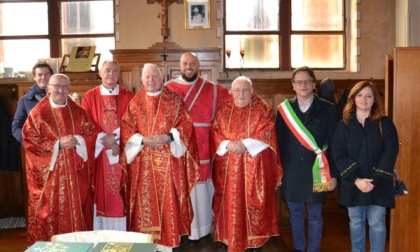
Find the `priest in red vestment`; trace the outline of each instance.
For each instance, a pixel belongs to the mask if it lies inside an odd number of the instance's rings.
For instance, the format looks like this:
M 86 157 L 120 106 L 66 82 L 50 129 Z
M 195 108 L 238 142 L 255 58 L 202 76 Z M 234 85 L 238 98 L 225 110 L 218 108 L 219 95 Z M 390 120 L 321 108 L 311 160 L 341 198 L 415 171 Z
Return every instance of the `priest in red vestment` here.
M 129 90 L 118 84 L 120 76 L 120 67 L 117 61 L 113 60 L 104 62 L 99 73 L 102 80 L 102 84 L 88 91 L 84 96 L 82 102 L 82 106 L 89 114 L 95 123 L 102 131 L 98 135 L 96 142 L 95 155 L 95 167 L 92 182 L 94 190 L 94 230 L 115 230 L 126 231 L 126 220 L 124 216 L 122 194 L 122 186 L 124 182 L 122 179 L 126 175 L 119 164 L 120 120 L 134 94 Z
M 143 68 L 142 77 L 143 88 L 138 91 L 131 101 L 121 121 L 121 146 L 123 150 L 120 161 L 121 164 L 127 166 L 128 178 L 125 190 L 125 204 L 127 212 L 127 230 L 144 233 L 152 234 L 158 244 L 158 251 L 178 251 L 180 244 L 180 236 L 190 234 L 191 230 L 190 226 L 193 218 L 193 213 L 189 196 L 192 189 L 199 176 L 200 171 L 198 151 L 194 131 L 193 122 L 180 96 L 166 87 L 162 87 L 163 77 L 158 67 L 153 64 L 145 64 Z
M 283 173 L 280 163 L 280 156 L 278 151 L 276 134 L 274 126 L 274 116 L 273 111 L 258 95 L 253 93 L 251 80 L 247 77 L 241 76 L 233 81 L 231 91 L 233 98 L 220 106 L 211 125 L 211 144 L 214 160 L 212 168 L 215 193 L 213 206 L 214 218 L 214 240 L 224 243 L 220 246 L 227 246 L 229 252 L 242 252 L 249 248 L 253 251 L 261 251 L 261 247 L 270 237 L 279 235 L 278 219 L 276 205 L 276 196 L 275 191 L 280 182 Z
M 200 238 L 205 236 L 210 233 L 213 221 L 212 204 L 214 192 L 210 169 L 209 130 L 210 123 L 214 117 L 217 107 L 224 101 L 230 98 L 230 93 L 225 87 L 211 82 L 199 76 L 199 72 L 200 64 L 197 56 L 194 53 L 188 52 L 183 54 L 180 60 L 180 68 L 181 76 L 176 79 L 168 81 L 165 85 L 182 97 L 194 122 L 195 132 L 199 151 L 201 172 L 199 179 L 190 195 L 193 206 L 194 218 L 191 227 L 191 234 L 189 237 L 189 246 L 198 244 Z
M 92 219 L 91 178 L 94 143 L 98 132 L 95 125 L 90 119 L 85 110 L 79 106 L 68 97 L 70 86 L 69 78 L 62 74 L 55 74 L 49 79 L 48 89 L 49 95 L 45 96 L 31 111 L 23 127 L 23 140 L 26 153 L 26 171 L 28 190 L 28 246 L 37 241 L 49 241 L 53 235 L 72 232 L 92 230 Z

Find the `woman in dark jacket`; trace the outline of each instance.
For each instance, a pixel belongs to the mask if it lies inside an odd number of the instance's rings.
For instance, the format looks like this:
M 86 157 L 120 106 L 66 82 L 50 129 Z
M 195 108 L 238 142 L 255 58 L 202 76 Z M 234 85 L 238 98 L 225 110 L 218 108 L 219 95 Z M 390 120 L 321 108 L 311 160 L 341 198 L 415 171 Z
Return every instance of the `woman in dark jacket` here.
M 386 235 L 385 214 L 388 207 L 393 208 L 395 204 L 393 186 L 393 171 L 398 151 L 398 138 L 395 126 L 390 118 L 382 114 L 380 106 L 380 96 L 376 87 L 371 82 L 363 81 L 356 84 L 351 90 L 348 101 L 343 113 L 343 120 L 339 123 L 334 135 L 332 146 L 332 156 L 341 175 L 339 198 L 339 204 L 347 207 L 350 220 L 350 230 L 352 246 L 352 251 L 365 251 L 366 235 L 366 218 L 369 225 L 370 251 L 384 251 Z

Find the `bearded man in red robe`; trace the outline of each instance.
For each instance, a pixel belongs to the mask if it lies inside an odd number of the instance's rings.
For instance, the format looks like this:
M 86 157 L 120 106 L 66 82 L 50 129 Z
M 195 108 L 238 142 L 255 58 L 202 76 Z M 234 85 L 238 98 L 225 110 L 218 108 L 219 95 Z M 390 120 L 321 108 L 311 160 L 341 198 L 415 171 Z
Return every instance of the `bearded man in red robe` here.
M 37 241 L 49 241 L 53 235 L 72 232 L 92 230 L 92 201 L 90 196 L 92 164 L 95 140 L 98 133 L 95 126 L 84 109 L 79 106 L 68 97 L 70 86 L 70 79 L 65 74 L 55 74 L 49 79 L 48 89 L 49 95 L 45 96 L 31 111 L 23 127 L 23 139 L 26 155 L 26 170 L 28 189 L 28 247 Z
M 211 146 L 214 159 L 213 166 L 213 178 L 215 193 L 213 207 L 215 228 L 214 232 L 215 240 L 226 244 L 229 252 L 242 252 L 249 248 L 253 251 L 260 251 L 264 243 L 268 241 L 270 237 L 279 235 L 278 220 L 276 205 L 276 196 L 275 191 L 280 182 L 283 173 L 280 163 L 280 156 L 278 150 L 273 111 L 258 95 L 253 93 L 251 80 L 243 75 L 233 81 L 231 91 L 233 98 L 220 106 L 211 125 Z
M 127 230 L 137 232 L 152 234 L 158 244 L 158 251 L 178 251 L 180 244 L 180 236 L 190 234 L 193 214 L 189 195 L 200 174 L 199 159 L 192 118 L 190 116 L 180 96 L 166 87 L 162 87 L 163 77 L 158 67 L 153 64 L 144 64 L 141 80 L 144 86 L 136 94 L 131 101 L 121 121 L 121 138 L 123 151 L 120 163 L 126 167 L 128 174 L 125 196 L 125 204 L 127 212 Z
M 94 230 L 115 230 L 126 231 L 126 221 L 123 209 L 122 189 L 123 179 L 127 175 L 119 164 L 120 140 L 120 120 L 134 94 L 129 90 L 118 84 L 120 73 L 120 68 L 118 62 L 113 60 L 104 62 L 99 73 L 103 84 L 88 91 L 84 96 L 82 102 L 82 107 L 84 107 L 98 127 L 103 131 L 97 135 L 95 154 L 95 166 L 92 184 L 94 188 L 94 204 L 95 208 L 94 221 Z
M 199 74 L 200 64 L 197 56 L 191 52 L 187 52 L 182 55 L 179 63 L 181 75 L 179 78 L 169 81 L 165 85 L 182 97 L 194 122 L 195 132 L 199 151 L 201 172 L 199 180 L 194 187 L 190 197 L 193 205 L 194 217 L 191 227 L 191 234 L 189 237 L 188 245 L 193 246 L 198 244 L 200 238 L 205 236 L 210 233 L 213 222 L 212 204 L 214 192 L 213 184 L 211 180 L 210 163 L 210 144 L 209 140 L 210 130 L 209 131 L 210 123 L 213 119 L 217 108 L 222 102 L 230 98 L 229 90 L 224 87 L 204 79 Z

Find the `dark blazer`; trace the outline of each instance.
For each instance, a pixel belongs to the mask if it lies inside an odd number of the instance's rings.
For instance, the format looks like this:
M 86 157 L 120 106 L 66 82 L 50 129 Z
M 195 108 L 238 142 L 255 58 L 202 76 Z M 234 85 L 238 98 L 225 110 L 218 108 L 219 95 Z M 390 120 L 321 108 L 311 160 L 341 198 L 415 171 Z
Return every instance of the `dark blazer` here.
M 342 121 L 339 123 L 333 139 L 332 154 L 338 169 L 341 175 L 339 197 L 339 204 L 348 207 L 374 205 L 386 207 L 394 207 L 395 205 L 393 186 L 393 171 L 398 152 L 398 136 L 395 126 L 389 117 L 384 117 L 381 119 L 382 129 L 382 135 L 379 122 L 371 121 L 368 117 L 365 121 L 364 127 L 358 122 L 356 117 L 353 113 L 349 118 L 349 122 L 347 125 Z M 358 178 L 368 178 L 373 179 L 374 188 L 371 192 L 365 193 L 359 190 L 353 182 Z
M 45 96 L 46 92 L 45 90 L 38 88 L 36 83 L 31 86 L 27 93 L 18 100 L 17 110 L 16 111 L 12 123 L 12 133 L 16 140 L 22 145 L 22 129 L 25 122 L 29 114 L 30 110 L 32 110 L 39 101 Z
M 322 203 L 326 200 L 326 192 L 313 192 L 313 184 L 312 169 L 317 155 L 303 146 L 293 134 L 278 111 L 277 110 L 276 123 L 276 128 L 278 139 L 279 150 L 284 174 L 282 180 L 282 188 L 281 186 L 282 195 L 285 201 L 299 202 Z M 320 148 L 322 148 L 326 142 L 330 148 L 334 132 L 337 125 L 336 114 L 337 116 L 335 105 L 314 95 L 313 103 L 305 114 L 300 111 L 298 101 L 296 97 L 290 100 L 291 106 L 304 125 L 311 133 Z M 338 173 L 331 158 L 330 152 L 328 149 L 327 157 L 330 167 L 330 172 L 332 177 L 337 178 Z

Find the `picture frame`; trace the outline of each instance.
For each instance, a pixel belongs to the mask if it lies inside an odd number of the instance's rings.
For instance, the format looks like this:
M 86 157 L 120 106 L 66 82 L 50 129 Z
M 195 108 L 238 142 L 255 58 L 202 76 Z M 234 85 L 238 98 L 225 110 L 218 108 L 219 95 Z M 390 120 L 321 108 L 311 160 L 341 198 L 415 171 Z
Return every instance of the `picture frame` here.
M 210 0 L 186 0 L 185 9 L 185 17 L 186 29 L 210 29 Z

